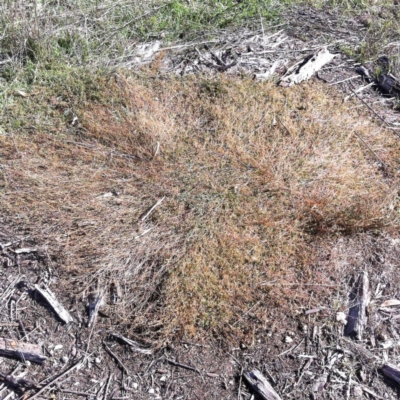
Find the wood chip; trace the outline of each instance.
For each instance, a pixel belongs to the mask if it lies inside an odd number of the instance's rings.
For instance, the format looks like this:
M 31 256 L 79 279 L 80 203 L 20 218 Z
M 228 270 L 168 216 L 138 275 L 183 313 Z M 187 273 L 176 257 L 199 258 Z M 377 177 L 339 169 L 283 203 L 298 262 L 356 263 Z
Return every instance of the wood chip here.
M 19 359 L 25 361 L 30 361 L 37 364 L 41 364 L 48 358 L 43 355 L 40 345 L 32 344 L 17 341 L 12 339 L 0 338 L 0 356 L 5 357 Z

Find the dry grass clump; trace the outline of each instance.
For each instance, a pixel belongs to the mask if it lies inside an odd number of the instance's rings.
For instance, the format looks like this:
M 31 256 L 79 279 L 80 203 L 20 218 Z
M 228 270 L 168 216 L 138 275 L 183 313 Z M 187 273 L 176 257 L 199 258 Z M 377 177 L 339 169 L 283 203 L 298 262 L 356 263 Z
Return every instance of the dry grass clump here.
M 248 80 L 204 79 L 141 79 L 117 74 L 97 79 L 97 96 L 85 94 L 84 102 L 79 96 L 55 100 L 50 93 L 44 94 L 40 104 L 48 107 L 35 118 L 51 118 L 56 127 L 64 117 L 66 108 L 79 118 L 72 127 L 68 118 L 65 129 L 16 129 L 0 137 L 2 158 L 2 207 L 8 221 L 30 232 L 36 240 L 47 247 L 58 267 L 62 282 L 72 295 L 85 294 L 89 287 L 99 285 L 111 293 L 118 284 L 123 295 L 116 305 L 108 298 L 110 325 L 116 324 L 151 339 L 199 333 L 207 329 L 230 338 L 241 338 L 262 327 L 273 313 L 291 312 L 306 305 L 311 292 L 323 304 L 339 271 L 317 271 L 312 243 L 317 240 L 322 243 L 333 236 L 397 226 L 397 176 L 399 145 L 392 135 L 343 102 L 330 90 L 314 83 L 289 89 L 278 88 L 270 83 L 256 83 Z M 379 165 L 355 134 L 360 134 L 390 167 L 390 179 L 379 170 Z M 40 106 L 32 99 L 22 99 L 18 105 L 32 113 Z M 145 219 L 147 211 L 162 197 L 164 201 Z M 10 117 L 21 108 L 9 110 Z

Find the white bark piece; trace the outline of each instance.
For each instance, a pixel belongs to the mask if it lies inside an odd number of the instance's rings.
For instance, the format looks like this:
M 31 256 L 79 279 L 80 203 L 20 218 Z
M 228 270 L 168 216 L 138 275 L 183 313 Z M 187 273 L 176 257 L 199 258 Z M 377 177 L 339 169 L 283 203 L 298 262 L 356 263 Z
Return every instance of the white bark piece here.
M 248 373 L 244 373 L 244 377 L 251 387 L 253 391 L 257 393 L 260 398 L 264 400 L 281 400 L 280 396 L 278 395 L 261 372 L 257 370 L 254 370 Z
M 51 290 L 47 288 L 42 288 L 37 285 L 35 285 L 35 290 L 44 298 L 61 320 L 67 324 L 74 321 L 72 317 L 64 307 L 60 304 L 56 298 L 56 297 L 53 292 L 49 291 Z
M 361 341 L 364 328 L 367 322 L 367 308 L 369 304 L 370 300 L 369 285 L 369 280 L 367 272 L 363 272 L 360 276 L 357 283 L 355 288 L 350 298 L 352 303 L 352 305 L 349 311 L 347 324 L 345 328 L 345 335 L 350 336 L 354 336 Z
M 311 57 L 312 58 L 308 57 L 297 63 L 289 69 L 285 75 L 281 78 L 280 85 L 283 86 L 291 86 L 302 82 L 309 79 L 318 71 L 324 66 L 333 60 L 336 55 L 329 52 L 329 50 L 325 47 Z

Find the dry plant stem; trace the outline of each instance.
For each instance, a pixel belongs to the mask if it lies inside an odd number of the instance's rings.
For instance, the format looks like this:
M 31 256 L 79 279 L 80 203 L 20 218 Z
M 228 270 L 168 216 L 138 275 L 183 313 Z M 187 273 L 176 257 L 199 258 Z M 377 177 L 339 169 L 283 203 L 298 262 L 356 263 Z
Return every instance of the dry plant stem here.
M 63 393 L 70 394 L 74 394 L 81 397 L 91 397 L 95 395 L 93 394 L 82 392 L 76 391 L 65 389 L 60 388 L 58 391 Z
M 170 364 L 174 366 L 179 367 L 195 372 L 199 373 L 201 375 L 200 371 L 197 369 L 193 367 L 183 364 L 179 363 L 169 359 L 166 359 L 166 361 Z
M 365 146 L 372 154 L 378 161 L 381 164 L 382 168 L 387 169 L 387 167 L 385 163 L 383 161 L 372 149 L 365 141 L 357 132 L 354 132 L 355 134 L 361 141 Z
M 165 198 L 165 195 L 164 197 L 158 200 L 150 209 L 142 218 L 141 221 L 144 222 L 158 206 L 162 203 Z

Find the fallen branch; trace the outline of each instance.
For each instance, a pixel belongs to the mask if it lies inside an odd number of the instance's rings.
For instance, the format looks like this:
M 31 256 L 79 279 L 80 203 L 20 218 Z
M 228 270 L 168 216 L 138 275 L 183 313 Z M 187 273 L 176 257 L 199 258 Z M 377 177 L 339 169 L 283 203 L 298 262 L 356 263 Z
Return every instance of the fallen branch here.
M 43 355 L 40 345 L 26 343 L 4 338 L 0 338 L 0 356 L 11 358 L 19 359 L 23 361 L 30 361 L 37 364 L 41 364 L 48 358 Z

